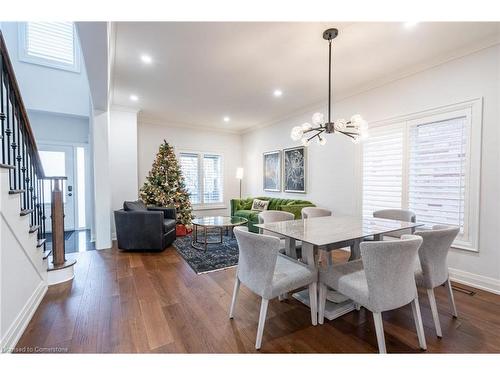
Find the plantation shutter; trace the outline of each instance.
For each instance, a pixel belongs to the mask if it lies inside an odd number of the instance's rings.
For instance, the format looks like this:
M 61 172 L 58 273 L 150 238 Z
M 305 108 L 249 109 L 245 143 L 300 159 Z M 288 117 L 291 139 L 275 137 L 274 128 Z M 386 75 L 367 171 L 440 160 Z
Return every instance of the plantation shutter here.
M 203 156 L 203 160 L 204 198 L 204 203 L 208 204 L 213 203 L 222 203 L 222 168 L 221 157 L 218 155 L 214 155 L 206 154 Z
M 26 27 L 26 37 L 25 44 L 26 53 L 30 56 L 51 60 L 62 64 L 75 65 L 74 27 L 72 22 L 27 22 Z
M 403 171 L 403 141 L 404 131 L 403 124 L 390 125 L 392 126 L 376 127 L 370 129 L 370 137 L 363 143 L 363 216 L 372 216 L 373 212 L 382 209 L 402 207 Z
M 467 132 L 466 116 L 441 121 L 414 125 L 410 127 L 409 184 L 409 209 L 415 212 L 419 222 L 430 225 L 441 224 L 459 226 L 463 234 L 464 230 L 464 207 L 465 197 Z
M 189 194 L 191 203 L 193 204 L 197 204 L 201 203 L 201 199 L 199 191 L 200 186 L 199 183 L 199 159 L 198 154 L 192 153 L 180 153 L 180 164 L 186 187 Z

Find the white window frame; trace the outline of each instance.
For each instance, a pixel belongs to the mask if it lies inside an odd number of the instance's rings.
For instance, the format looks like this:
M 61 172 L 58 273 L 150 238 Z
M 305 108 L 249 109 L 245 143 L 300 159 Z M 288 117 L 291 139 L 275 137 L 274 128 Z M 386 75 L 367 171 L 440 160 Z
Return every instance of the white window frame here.
M 224 157 L 222 153 L 216 152 L 200 151 L 186 150 L 182 150 L 177 153 L 177 159 L 180 160 L 181 154 L 196 154 L 198 157 L 198 179 L 199 191 L 201 203 L 197 204 L 192 204 L 194 210 L 226 209 L 226 205 L 224 199 Z M 204 203 L 204 174 L 203 163 L 205 155 L 209 155 L 216 156 L 220 157 L 221 163 L 221 184 L 222 188 L 221 201 L 212 203 Z
M 73 24 L 73 54 L 74 64 L 68 64 L 41 57 L 30 55 L 27 50 L 27 26 L 28 22 L 20 22 L 18 25 L 18 50 L 19 60 L 26 63 L 29 63 L 51 68 L 63 70 L 76 73 L 80 73 L 81 69 L 81 62 L 80 49 L 75 26 Z
M 482 117 L 483 98 L 479 98 L 423 111 L 369 123 L 370 128 L 390 126 L 398 123 L 402 124 L 405 133 L 403 151 L 402 208 L 408 208 L 409 175 L 408 170 L 410 149 L 408 145 L 410 127 L 425 122 L 437 122 L 456 117 L 465 117 L 467 130 L 469 135 L 466 147 L 468 157 L 466 161 L 466 186 L 464 208 L 464 231 L 467 235 L 467 240 L 458 239 L 452 244 L 454 248 L 477 252 L 479 251 L 479 231 L 480 185 L 481 149 Z M 360 172 L 361 190 L 359 194 L 362 210 L 363 200 L 362 174 L 363 170 L 363 151 L 361 146 L 357 157 L 361 164 Z

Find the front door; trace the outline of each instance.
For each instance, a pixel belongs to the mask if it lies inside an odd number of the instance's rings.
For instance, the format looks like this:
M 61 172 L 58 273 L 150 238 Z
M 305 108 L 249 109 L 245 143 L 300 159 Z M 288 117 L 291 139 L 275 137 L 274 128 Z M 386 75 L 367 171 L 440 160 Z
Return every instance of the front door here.
M 72 146 L 56 145 L 45 145 L 41 144 L 38 148 L 45 175 L 48 177 L 55 176 L 66 176 L 67 180 L 63 183 L 64 221 L 64 231 L 70 231 L 75 229 L 75 200 L 74 177 L 74 149 Z M 46 219 L 45 223 L 47 232 L 51 232 L 51 220 L 50 216 L 51 210 L 51 181 L 47 180 L 44 184 L 44 194 Z

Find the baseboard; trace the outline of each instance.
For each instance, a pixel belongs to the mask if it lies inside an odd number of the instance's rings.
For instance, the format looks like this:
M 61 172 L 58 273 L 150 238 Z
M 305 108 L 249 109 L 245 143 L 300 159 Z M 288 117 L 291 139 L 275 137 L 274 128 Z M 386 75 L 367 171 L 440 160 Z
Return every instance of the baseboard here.
M 500 295 L 500 280 L 471 273 L 453 268 L 449 268 L 450 279 L 457 282 L 479 289 L 496 294 Z
M 48 288 L 45 281 L 41 281 L 40 283 L 21 311 L 18 316 L 9 328 L 5 336 L 1 341 L 0 347 L 2 352 L 12 352 L 25 330 L 31 319 L 46 293 Z

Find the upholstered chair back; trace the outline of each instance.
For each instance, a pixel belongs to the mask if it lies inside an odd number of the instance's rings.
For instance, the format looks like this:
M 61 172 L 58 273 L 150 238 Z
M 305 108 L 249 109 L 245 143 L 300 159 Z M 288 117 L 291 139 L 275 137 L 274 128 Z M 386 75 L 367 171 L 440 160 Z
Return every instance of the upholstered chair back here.
M 237 275 L 240 281 L 255 293 L 261 296 L 270 294 L 273 283 L 272 283 L 274 271 L 280 246 L 280 240 L 276 237 L 252 233 L 246 227 L 240 226 L 234 229 L 234 233 L 238 242 L 239 252 Z
M 418 275 L 419 279 L 419 284 L 427 289 L 432 289 L 444 283 L 448 278 L 447 255 L 452 244 L 459 232 L 460 228 L 440 225 L 436 225 L 430 230 L 424 230 L 416 231 L 415 234 L 422 237 L 423 241 L 418 253 L 422 272 Z
M 295 218 L 294 214 L 288 212 L 275 210 L 267 210 L 259 213 L 258 220 L 259 224 L 265 224 L 269 223 L 285 221 L 294 220 Z M 274 237 L 281 238 L 278 234 L 264 230 L 259 227 L 259 233 Z
M 414 235 L 403 235 L 401 240 L 391 241 L 378 241 L 362 242 L 360 245 L 361 256 L 366 276 L 371 311 L 380 312 L 395 309 L 407 304 L 414 300 L 417 295 L 414 273 L 418 249 L 422 242 L 422 238 Z
M 373 217 L 380 218 L 396 220 L 410 222 L 416 222 L 416 216 L 414 212 L 409 210 L 401 209 L 386 209 L 373 212 Z M 402 230 L 389 233 L 388 235 L 394 237 L 400 237 L 405 234 L 411 234 L 413 230 L 409 229 L 410 230 Z
M 301 213 L 302 219 L 317 217 L 331 216 L 333 212 L 327 209 L 316 207 L 305 207 L 301 209 Z

